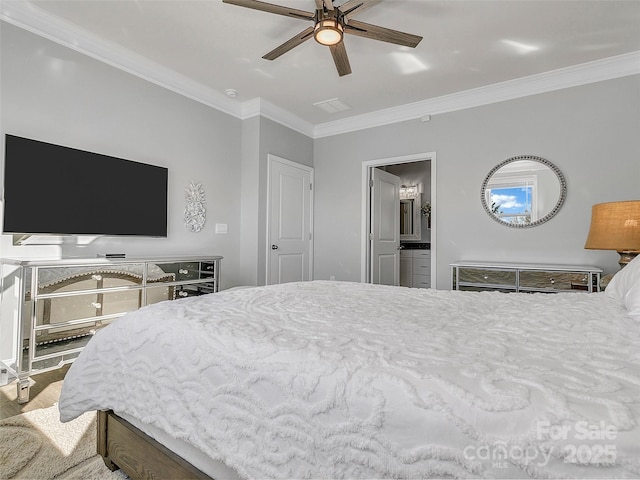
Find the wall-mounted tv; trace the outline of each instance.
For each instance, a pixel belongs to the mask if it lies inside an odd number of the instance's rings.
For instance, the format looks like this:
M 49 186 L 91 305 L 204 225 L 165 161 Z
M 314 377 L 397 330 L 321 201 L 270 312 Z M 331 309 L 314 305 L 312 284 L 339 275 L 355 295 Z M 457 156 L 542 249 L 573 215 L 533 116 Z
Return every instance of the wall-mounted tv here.
M 151 165 L 7 134 L 5 136 L 3 233 L 12 234 L 101 235 L 117 235 L 167 237 L 168 168 Z

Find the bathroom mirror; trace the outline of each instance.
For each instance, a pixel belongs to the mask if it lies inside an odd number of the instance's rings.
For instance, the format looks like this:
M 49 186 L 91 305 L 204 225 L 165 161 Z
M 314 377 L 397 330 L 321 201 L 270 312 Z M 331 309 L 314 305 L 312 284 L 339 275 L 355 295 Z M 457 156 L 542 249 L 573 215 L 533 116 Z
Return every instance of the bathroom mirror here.
M 564 177 L 558 168 L 546 159 L 534 156 L 516 156 L 508 159 L 498 165 L 491 170 L 482 184 L 481 195 L 482 205 L 491 218 L 504 225 L 514 228 L 527 228 L 539 225 L 551 219 L 559 211 L 566 197 L 566 183 Z
M 400 240 L 421 240 L 421 195 L 417 194 L 416 198 L 400 198 Z

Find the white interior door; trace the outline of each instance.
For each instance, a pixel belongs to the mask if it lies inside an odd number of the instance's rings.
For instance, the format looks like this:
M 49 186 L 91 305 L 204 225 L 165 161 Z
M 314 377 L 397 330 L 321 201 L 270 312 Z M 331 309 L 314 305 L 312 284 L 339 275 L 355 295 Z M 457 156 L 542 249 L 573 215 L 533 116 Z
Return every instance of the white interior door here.
M 400 203 L 399 198 L 400 178 L 378 168 L 372 168 L 371 201 L 371 282 L 375 284 L 394 285 L 399 285 L 400 281 L 400 249 Z
M 276 284 L 297 281 L 307 281 L 311 279 L 312 273 L 312 168 L 270 155 L 269 160 L 268 224 L 267 284 Z

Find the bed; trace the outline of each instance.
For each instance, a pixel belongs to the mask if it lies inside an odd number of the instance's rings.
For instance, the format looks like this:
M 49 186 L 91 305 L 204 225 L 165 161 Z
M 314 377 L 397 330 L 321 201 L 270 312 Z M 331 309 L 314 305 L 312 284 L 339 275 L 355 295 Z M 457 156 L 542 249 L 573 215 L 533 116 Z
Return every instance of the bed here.
M 121 468 L 133 478 L 370 478 L 640 478 L 640 260 L 634 260 L 610 282 L 606 292 L 543 294 L 445 291 L 329 281 L 315 281 L 242 289 L 155 304 L 130 313 L 98 332 L 69 370 L 62 388 L 59 406 L 62 421 L 69 421 L 87 411 L 99 410 L 98 448 L 110 468 Z

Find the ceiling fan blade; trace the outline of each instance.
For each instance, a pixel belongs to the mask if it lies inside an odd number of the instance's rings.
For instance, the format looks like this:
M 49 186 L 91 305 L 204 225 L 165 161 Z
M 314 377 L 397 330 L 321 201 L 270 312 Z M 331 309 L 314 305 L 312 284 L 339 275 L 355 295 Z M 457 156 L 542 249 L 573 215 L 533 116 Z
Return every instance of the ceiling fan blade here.
M 337 44 L 329 47 L 335 63 L 339 76 L 343 76 L 352 73 L 344 42 L 341 42 Z
M 348 24 L 346 24 L 344 29 L 345 33 L 377 40 L 409 47 L 416 47 L 423 38 L 420 36 L 414 35 L 354 20 L 350 20 Z
M 349 22 L 351 17 L 364 11 L 382 2 L 382 0 L 350 0 L 345 3 L 338 8 Z
M 334 8 L 332 1 L 333 0 L 315 0 L 316 5 L 316 9 L 321 11 L 322 12 L 324 8 L 329 11 L 333 10 Z
M 324 0 L 324 4 L 327 10 L 330 11 L 334 10 L 333 1 L 334 0 Z
M 223 0 L 224 3 L 240 6 L 253 9 L 300 19 L 313 21 L 315 17 L 315 12 L 309 12 L 288 7 L 268 3 L 255 0 Z
M 273 60 L 277 58 L 307 40 L 313 37 L 314 27 L 309 27 L 293 37 L 262 57 L 264 59 Z

